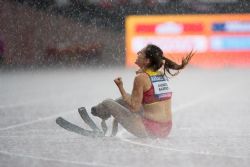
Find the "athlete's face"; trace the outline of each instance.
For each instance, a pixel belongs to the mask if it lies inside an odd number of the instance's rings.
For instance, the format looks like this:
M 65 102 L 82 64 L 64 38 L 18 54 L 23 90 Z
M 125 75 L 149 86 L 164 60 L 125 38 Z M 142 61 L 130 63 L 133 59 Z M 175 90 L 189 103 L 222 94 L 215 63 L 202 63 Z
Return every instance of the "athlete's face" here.
M 146 58 L 145 53 L 145 48 L 143 49 L 137 53 L 137 58 L 135 62 L 136 66 L 137 64 L 142 70 L 148 63 L 150 61 Z

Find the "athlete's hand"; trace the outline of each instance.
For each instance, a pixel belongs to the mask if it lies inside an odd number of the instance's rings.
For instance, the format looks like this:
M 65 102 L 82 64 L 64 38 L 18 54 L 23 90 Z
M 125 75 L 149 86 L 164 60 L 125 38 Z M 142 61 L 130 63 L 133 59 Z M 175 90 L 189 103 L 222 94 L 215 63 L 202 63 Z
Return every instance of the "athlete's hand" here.
M 115 84 L 119 87 L 122 87 L 123 85 L 122 79 L 123 78 L 119 77 L 115 79 L 114 80 Z

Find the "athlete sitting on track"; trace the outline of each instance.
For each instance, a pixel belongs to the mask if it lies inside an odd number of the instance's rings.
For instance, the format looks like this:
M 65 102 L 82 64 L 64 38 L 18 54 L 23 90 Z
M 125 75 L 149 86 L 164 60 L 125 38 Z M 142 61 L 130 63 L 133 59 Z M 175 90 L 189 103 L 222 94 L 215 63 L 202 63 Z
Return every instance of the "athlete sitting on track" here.
M 172 127 L 171 100 L 172 93 L 169 87 L 169 80 L 164 73 L 166 72 L 172 76 L 176 75 L 182 69 L 188 64 L 194 54 L 192 51 L 186 57 L 182 59 L 182 63 L 179 65 L 163 56 L 163 51 L 159 47 L 150 44 L 137 53 L 137 58 L 135 63 L 141 68 L 136 73 L 136 75 L 131 96 L 124 90 L 122 78 L 120 76 L 114 80 L 122 96 L 123 97 L 116 100 L 108 99 L 97 105 L 91 108 L 91 113 L 94 115 L 99 117 L 104 120 L 108 119 L 111 115 L 115 118 L 113 125 L 113 135 L 116 135 L 118 122 L 127 130 L 136 136 L 141 137 L 163 138 L 167 137 Z M 164 65 L 164 72 L 160 72 L 160 68 Z M 169 71 L 171 70 L 177 70 L 177 72 L 173 74 Z

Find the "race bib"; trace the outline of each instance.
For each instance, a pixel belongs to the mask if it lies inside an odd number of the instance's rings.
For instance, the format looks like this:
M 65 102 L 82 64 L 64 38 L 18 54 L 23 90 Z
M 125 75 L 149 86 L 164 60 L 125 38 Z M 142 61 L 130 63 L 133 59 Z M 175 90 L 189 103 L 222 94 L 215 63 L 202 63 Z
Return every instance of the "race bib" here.
M 158 76 L 152 76 L 151 79 L 154 89 L 155 95 L 159 98 L 164 98 L 172 95 L 172 94 L 171 90 L 169 86 L 168 79 L 166 76 L 156 75 Z
M 167 93 L 171 90 L 170 89 L 167 82 L 165 81 L 158 81 L 160 82 L 155 82 L 153 83 L 154 89 L 156 95 L 161 94 Z

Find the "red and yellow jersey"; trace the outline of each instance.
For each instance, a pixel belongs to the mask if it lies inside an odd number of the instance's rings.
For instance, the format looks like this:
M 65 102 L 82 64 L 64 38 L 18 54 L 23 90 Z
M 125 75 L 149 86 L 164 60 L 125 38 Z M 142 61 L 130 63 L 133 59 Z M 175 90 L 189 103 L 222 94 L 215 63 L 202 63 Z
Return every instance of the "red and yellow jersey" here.
M 144 104 L 148 104 L 152 103 L 169 99 L 172 97 L 172 92 L 169 86 L 169 80 L 166 75 L 165 75 L 158 71 L 146 70 L 145 73 L 149 76 L 151 83 L 152 84 L 150 89 L 144 92 L 143 93 L 143 98 L 142 103 Z

